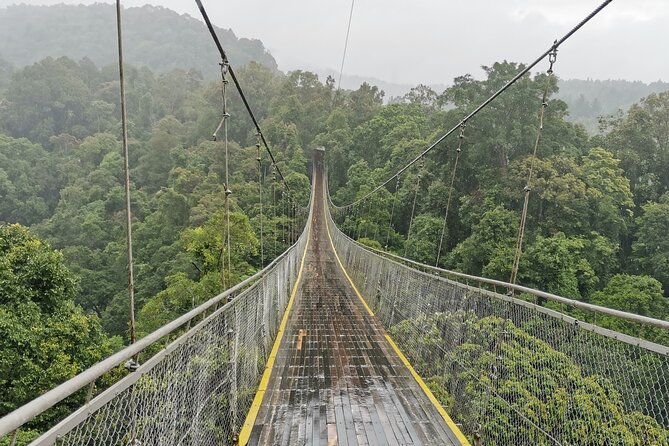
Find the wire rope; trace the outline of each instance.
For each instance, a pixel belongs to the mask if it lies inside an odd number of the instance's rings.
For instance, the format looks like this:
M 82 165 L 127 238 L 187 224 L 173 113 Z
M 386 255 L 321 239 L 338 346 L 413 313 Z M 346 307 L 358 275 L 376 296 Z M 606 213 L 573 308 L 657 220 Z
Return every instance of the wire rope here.
M 130 316 L 129 326 L 130 334 L 130 343 L 136 343 L 135 314 L 134 282 L 133 261 L 132 220 L 129 167 L 128 132 L 124 73 L 122 34 L 122 24 L 120 0 L 116 0 L 118 58 L 119 72 L 121 114 L 122 128 L 122 138 L 124 162 L 124 179 L 126 227 L 127 261 L 128 289 Z
M 438 138 L 418 155 L 386 180 L 378 185 L 367 194 L 351 203 L 339 206 L 332 204 L 338 208 L 344 208 L 352 206 L 376 193 L 398 175 L 403 173 L 448 137 L 459 129 L 461 125 L 469 121 L 498 97 L 513 85 L 539 63 L 566 41 L 581 28 L 610 4 L 613 0 L 606 0 L 594 10 L 568 32 L 559 39 L 554 42 L 550 47 L 532 62 L 519 71 L 515 76 L 475 108 L 468 114 L 456 125 Z
M 531 194 L 534 170 L 537 158 L 538 149 L 541 139 L 544 123 L 545 111 L 548 105 L 548 92 L 553 76 L 553 67 L 557 57 L 557 48 L 554 49 L 549 56 L 549 67 L 547 71 L 547 75 L 542 97 L 542 100 L 538 115 L 539 121 L 532 155 L 529 168 L 526 184 L 523 189 L 524 193 L 524 201 L 514 253 L 514 259 L 509 283 L 514 284 L 516 283 L 519 266 L 522 253 L 522 249 L 527 221 L 530 194 Z
M 451 175 L 448 195 L 447 202 L 441 234 L 435 264 L 435 266 L 438 266 L 442 251 L 443 243 L 447 227 L 447 223 L 454 186 L 454 182 L 456 175 L 459 160 L 462 150 L 462 145 L 466 123 L 461 123 L 460 132 L 458 142 L 458 146 L 456 150 L 456 155 L 453 168 Z
M 412 230 L 415 213 L 418 194 L 420 189 L 420 185 L 421 181 L 424 164 L 424 159 L 422 159 L 420 164 L 416 182 L 413 201 L 408 230 L 407 233 L 407 237 L 405 245 L 404 254 L 405 258 L 407 256 L 408 248 Z
M 260 241 L 260 246 L 261 266 L 263 269 L 265 265 L 264 258 L 264 239 L 263 216 L 263 185 L 262 164 L 260 136 L 257 132 L 256 135 L 256 143 L 255 143 L 257 154 L 256 159 L 258 166 L 258 174 L 259 196 L 259 219 Z
M 201 0 L 195 0 L 202 16 L 222 59 L 228 66 L 228 71 L 233 82 L 252 121 L 258 135 L 260 135 L 260 139 L 268 154 L 280 178 L 287 190 L 291 201 L 293 200 L 291 191 L 281 171 L 278 166 L 275 158 L 264 135 L 241 86 L 233 68 L 230 63 L 226 53 L 222 46 L 215 30 L 203 5 Z
M 351 5 L 348 23 L 342 59 L 340 69 L 338 80 L 337 87 L 335 94 L 333 98 L 333 105 L 336 100 L 341 88 L 341 84 L 348 46 L 349 39 L 352 20 L 354 8 L 355 0 L 352 0 Z
M 398 174 L 396 178 L 395 192 L 394 190 L 390 215 L 388 229 L 386 237 L 385 249 L 387 250 L 389 245 L 390 236 L 392 231 L 392 223 L 395 209 L 397 201 L 397 195 L 400 184 L 400 177 Z

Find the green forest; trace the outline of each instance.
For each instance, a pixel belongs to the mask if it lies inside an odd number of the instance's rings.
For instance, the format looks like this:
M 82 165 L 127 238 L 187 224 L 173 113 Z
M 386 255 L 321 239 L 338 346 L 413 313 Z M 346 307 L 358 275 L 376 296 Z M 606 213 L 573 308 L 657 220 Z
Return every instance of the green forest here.
M 0 365 L 1 417 L 128 343 L 123 174 L 120 131 L 118 68 L 105 56 L 46 57 L 34 62 L 11 52 L 4 36 L 0 66 Z M 468 123 L 464 135 L 439 267 L 507 281 L 510 274 L 528 170 L 534 164 L 534 182 L 518 283 L 564 296 L 664 320 L 669 319 L 669 93 L 651 93 L 623 113 L 600 119 L 602 134 L 589 135 L 583 126 L 570 122 L 570 109 L 558 95 L 558 79 L 550 79 L 548 104 L 537 158 L 531 157 L 546 74 L 528 75 Z M 230 112 L 231 266 L 220 267 L 228 252 L 222 236 L 225 196 L 223 142 L 210 138 L 222 116 L 221 81 L 211 80 L 219 65 L 215 54 L 208 57 L 210 67 L 160 56 L 154 65 L 139 51 L 126 67 L 138 331 L 143 336 L 262 268 L 297 239 L 300 218 L 265 154 L 256 149 L 256 133 L 236 92 L 227 100 Z M 299 208 L 306 208 L 310 195 L 309 160 L 314 147 L 326 147 L 330 191 L 334 204 L 345 205 L 363 196 L 423 150 L 522 68 L 522 64 L 501 61 L 486 67 L 483 80 L 464 74 L 443 92 L 419 84 L 400 99 L 384 105 L 384 91 L 365 83 L 355 90 L 336 91 L 334 78 L 322 79 L 307 71 L 279 72 L 273 59 L 257 41 L 241 41 L 236 72 Z M 344 218 L 341 228 L 362 242 L 432 265 L 436 262 L 458 139 L 455 133 L 414 168 Z M 33 423 L 38 430 L 63 417 L 68 408 L 60 406 Z M 24 7 L 15 7 L 8 22 L 19 23 Z M 89 13 L 108 16 L 107 6 L 97 5 Z M 651 340 L 667 344 L 666 335 L 649 333 Z M 134 13 L 170 14 L 140 9 Z M 0 37 L 11 28 L 0 25 Z M 170 52 L 183 52 L 167 43 Z M 263 216 L 258 204 L 262 192 Z
M 534 181 L 528 216 L 528 229 L 519 278 L 521 284 L 569 297 L 659 318 L 667 318 L 667 264 L 669 260 L 666 240 L 669 211 L 667 138 L 669 134 L 669 93 L 652 94 L 630 108 L 625 116 L 606 119 L 607 134 L 589 137 L 581 127 L 565 120 L 569 111 L 562 100 L 549 99 L 537 159 L 530 157 L 538 125 L 537 114 L 546 77 L 542 74 L 525 78 L 466 125 L 440 266 L 508 281 L 529 165 L 534 163 Z M 329 149 L 329 181 L 334 204 L 346 204 L 360 198 L 406 163 L 516 73 L 520 67 L 512 63 L 497 63 L 486 69 L 488 79 L 476 80 L 467 75 L 455 80 L 454 86 L 439 94 L 419 85 L 406 96 L 405 103 L 381 107 L 367 122 L 350 124 L 342 115 L 336 117 L 350 126 L 318 136 L 315 140 Z M 424 163 L 402 175 L 397 190 L 395 181 L 348 216 L 343 228 L 372 244 L 429 264 L 435 263 L 458 141 L 457 134 L 428 156 Z M 418 196 L 411 235 L 405 242 L 414 196 Z M 393 199 L 397 201 L 391 231 L 387 231 Z M 455 108 L 443 112 L 445 104 L 452 104 Z M 553 80 L 550 88 L 554 94 L 556 86 Z
M 112 4 L 97 3 L 90 5 L 69 5 L 63 4 L 44 6 L 19 4 L 0 9 L 0 89 L 7 80 L 7 68 L 19 69 L 50 56 L 64 56 L 77 60 L 89 57 L 98 67 L 115 63 L 117 59 L 115 13 L 115 8 Z M 124 8 L 124 39 L 132 44 L 126 46 L 124 55 L 126 62 L 138 66 L 145 66 L 157 73 L 164 73 L 174 69 L 195 69 L 210 81 L 219 75 L 218 65 L 210 63 L 219 57 L 207 34 L 203 30 L 201 22 L 186 14 L 180 14 L 161 6 L 145 5 L 141 7 Z M 238 38 L 232 30 L 215 27 L 222 44 L 226 49 L 230 61 L 237 67 L 254 61 L 276 70 L 277 64 L 273 56 L 266 50 L 261 41 L 254 39 Z

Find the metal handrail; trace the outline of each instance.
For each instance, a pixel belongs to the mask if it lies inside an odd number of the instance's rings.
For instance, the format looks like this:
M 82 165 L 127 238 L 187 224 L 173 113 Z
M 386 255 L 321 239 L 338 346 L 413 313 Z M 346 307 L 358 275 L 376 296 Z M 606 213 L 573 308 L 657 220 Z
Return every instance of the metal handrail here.
M 669 330 L 669 321 L 654 318 L 627 312 L 571 299 L 550 293 L 519 285 L 496 280 L 444 269 L 414 261 L 383 250 L 360 244 L 337 228 L 344 236 L 361 247 L 375 254 L 391 258 L 395 260 L 437 273 L 444 274 L 463 279 L 505 288 L 523 293 L 528 293 L 551 301 L 600 314 L 616 317 L 633 322 Z M 328 202 L 333 205 L 328 189 L 327 194 Z
M 0 438 L 14 431 L 74 393 L 82 389 L 93 382 L 101 376 L 119 366 L 158 341 L 227 299 L 263 277 L 293 250 L 299 242 L 299 238 L 296 242 L 264 268 L 233 287 L 216 296 L 187 313 L 168 323 L 131 345 L 95 364 L 89 368 L 26 404 L 16 409 L 0 419 Z M 223 305 L 219 310 L 223 310 L 233 304 L 235 300 L 231 300 Z M 308 219 L 304 228 L 310 223 Z

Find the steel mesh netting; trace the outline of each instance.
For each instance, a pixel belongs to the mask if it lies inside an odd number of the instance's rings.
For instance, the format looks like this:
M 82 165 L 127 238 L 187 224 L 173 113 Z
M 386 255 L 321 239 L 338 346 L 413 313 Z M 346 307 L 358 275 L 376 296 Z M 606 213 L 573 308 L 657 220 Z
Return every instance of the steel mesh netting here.
M 227 303 L 182 335 L 138 369 L 101 394 L 32 444 L 83 445 L 216 445 L 233 444 L 250 408 L 298 272 L 300 260 L 307 240 L 306 229 L 297 244 L 255 282 Z
M 669 445 L 669 348 L 581 321 L 546 303 L 538 306 L 530 296 L 510 297 L 505 290 L 484 289 L 479 283 L 465 283 L 414 269 L 379 255 L 359 245 L 338 230 L 330 219 L 330 229 L 337 252 L 352 278 L 376 315 L 450 414 L 470 439 L 484 445 Z

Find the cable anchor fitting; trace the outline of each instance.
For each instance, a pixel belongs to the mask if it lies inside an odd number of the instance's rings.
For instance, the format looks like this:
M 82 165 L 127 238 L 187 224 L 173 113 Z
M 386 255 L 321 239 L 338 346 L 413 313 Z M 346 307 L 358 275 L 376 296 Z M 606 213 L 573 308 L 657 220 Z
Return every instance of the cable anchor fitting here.
M 227 83 L 226 75 L 228 74 L 230 66 L 229 62 L 226 60 L 221 61 L 219 64 L 221 71 L 221 73 L 223 80 L 224 83 Z
M 461 145 L 462 147 L 462 142 L 465 136 L 464 135 L 465 130 L 466 126 L 466 121 L 463 121 L 460 125 L 460 130 L 458 138 L 459 138 L 458 143 L 458 145 L 456 149 L 456 153 L 459 154 L 462 152 Z
M 550 52 L 549 53 L 549 68 L 547 72 L 548 74 L 552 74 L 553 72 L 553 66 L 555 62 L 556 62 L 558 49 L 557 44 L 557 40 L 555 40 L 552 48 Z
M 129 372 L 133 372 L 137 370 L 139 368 L 140 364 L 132 358 L 131 357 L 124 365 L 124 366 Z
M 464 121 L 460 124 L 460 128 L 459 139 L 464 139 L 464 135 L 465 129 L 467 125 L 466 121 Z

